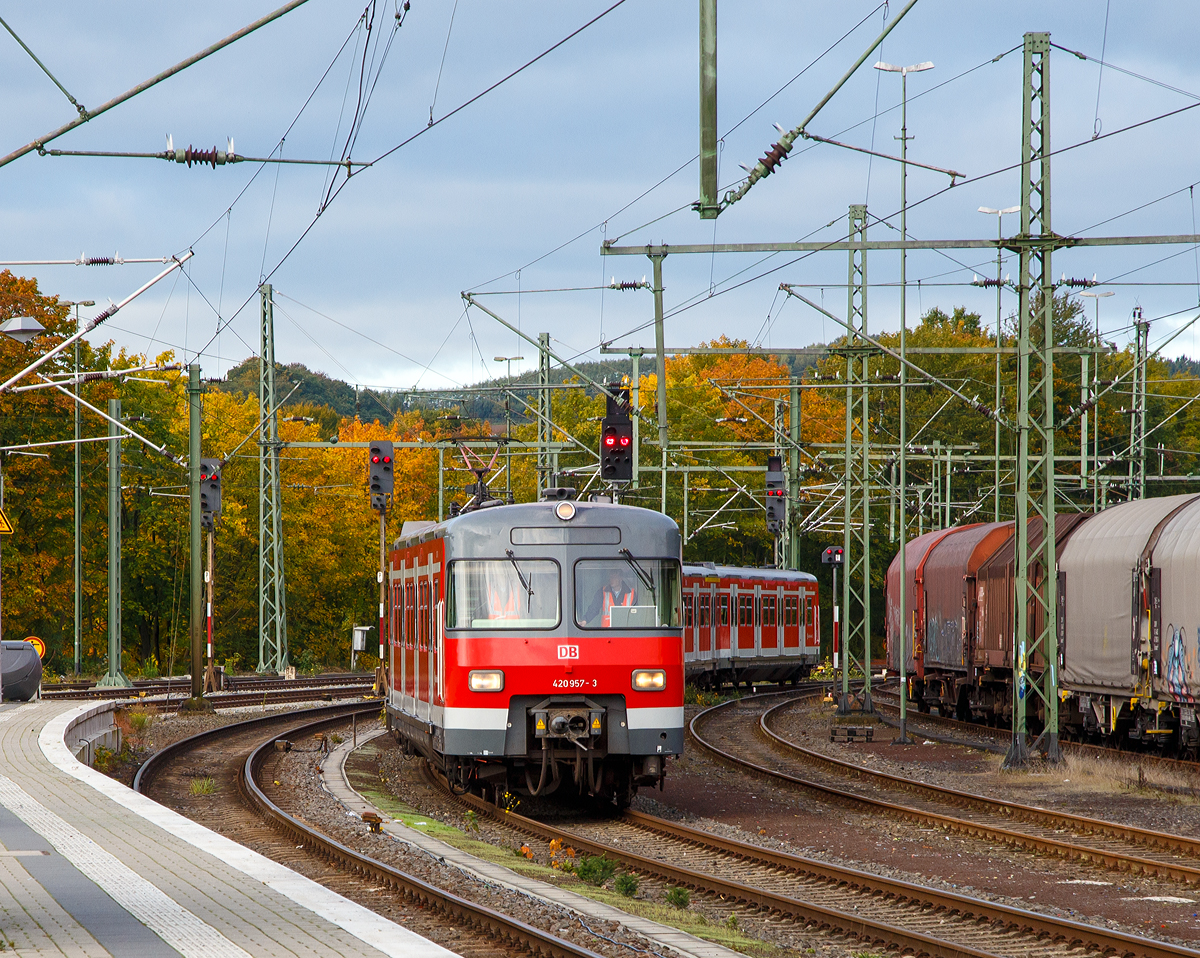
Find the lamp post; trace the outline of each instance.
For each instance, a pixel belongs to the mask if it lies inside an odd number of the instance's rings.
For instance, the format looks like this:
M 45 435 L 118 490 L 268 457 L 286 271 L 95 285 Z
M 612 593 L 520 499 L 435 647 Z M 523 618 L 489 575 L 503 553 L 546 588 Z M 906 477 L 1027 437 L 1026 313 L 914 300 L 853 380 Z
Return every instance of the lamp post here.
M 906 545 L 907 533 L 906 498 L 906 446 L 907 442 L 906 415 L 907 360 L 906 353 L 906 250 L 902 248 L 900 259 L 900 352 L 899 417 L 900 421 L 898 466 L 899 516 L 899 575 L 901 584 L 899 601 L 898 660 L 900 697 L 899 733 L 893 743 L 903 745 L 912 744 L 907 732 L 906 631 L 907 627 Z M 931 70 L 935 65 L 928 61 L 905 67 L 898 66 L 881 61 L 874 64 L 874 68 L 886 72 L 900 73 L 902 81 L 901 177 L 901 242 L 907 241 L 906 227 L 907 131 L 907 74 Z
M 1000 362 L 1001 332 L 1002 293 L 1003 284 L 1002 271 L 1003 249 L 998 246 L 997 253 L 996 296 L 996 343 L 997 351 L 995 357 L 995 395 L 993 408 L 998 412 L 1001 403 L 1000 382 L 1001 360 Z M 997 416 L 994 426 L 994 521 L 1000 522 L 1000 422 Z M 978 212 L 997 216 L 998 230 L 998 239 L 1003 239 L 1002 216 L 1020 212 L 1020 205 L 1007 208 L 999 209 L 979 207 Z
M 506 389 L 505 398 L 506 428 L 505 436 L 506 440 L 505 446 L 506 460 L 505 472 L 506 478 L 506 499 L 512 499 L 511 456 L 510 441 L 511 423 L 511 395 Z M 524 356 L 495 356 L 494 361 L 507 363 L 506 379 L 511 380 L 511 362 L 516 361 L 522 361 Z
M 77 677 L 81 672 L 82 618 L 81 516 L 82 512 L 81 491 L 81 408 L 79 402 L 74 402 L 74 594 L 74 673 Z M 74 345 L 74 394 L 78 398 L 81 387 L 79 380 L 79 340 Z M 62 302 L 61 304 L 75 309 L 76 328 L 79 328 L 79 306 L 95 306 L 95 301 Z
M 1099 511 L 1099 409 L 1097 404 L 1093 427 L 1092 467 L 1094 471 L 1092 477 L 1093 483 L 1093 510 Z M 1078 295 L 1094 299 L 1095 303 L 1095 345 L 1100 346 L 1100 327 L 1099 312 L 1100 300 L 1114 295 L 1114 291 L 1084 291 Z M 1087 458 L 1085 452 L 1089 412 L 1085 410 L 1081 418 L 1081 460 Z M 1099 365 L 1100 353 L 1096 352 L 1094 379 L 1099 380 Z M 1084 469 L 1083 475 L 1087 474 L 1086 462 L 1080 462 Z M 1098 384 L 1091 391 L 1092 395 L 1097 395 Z M 1083 361 L 1086 362 L 1086 354 L 1083 354 Z

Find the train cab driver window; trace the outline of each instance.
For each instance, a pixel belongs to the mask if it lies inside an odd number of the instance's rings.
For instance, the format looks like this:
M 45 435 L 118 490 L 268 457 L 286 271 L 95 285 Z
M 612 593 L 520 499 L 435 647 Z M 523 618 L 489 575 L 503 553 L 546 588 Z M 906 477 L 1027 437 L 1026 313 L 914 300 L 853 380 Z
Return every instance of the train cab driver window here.
M 680 588 L 679 563 L 675 560 L 648 559 L 626 554 L 619 558 L 578 561 L 575 567 L 575 612 L 577 624 L 585 628 L 679 628 L 683 603 Z
M 560 591 L 559 567 L 553 561 L 519 558 L 510 553 L 505 559 L 460 560 L 450 563 L 446 629 L 519 630 L 553 628 L 559 623 Z

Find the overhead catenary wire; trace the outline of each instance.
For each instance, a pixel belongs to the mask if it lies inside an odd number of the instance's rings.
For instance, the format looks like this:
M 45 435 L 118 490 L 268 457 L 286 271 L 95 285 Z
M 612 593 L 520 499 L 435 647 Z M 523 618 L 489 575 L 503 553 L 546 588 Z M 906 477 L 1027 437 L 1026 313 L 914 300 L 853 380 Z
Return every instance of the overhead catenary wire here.
M 319 221 L 324 212 L 350 182 L 367 169 L 372 168 L 443 122 L 449 119 L 517 76 L 624 4 L 627 0 L 617 0 L 613 4 L 534 57 L 434 121 L 434 123 L 410 135 L 372 160 L 365 163 L 358 172 L 347 176 L 335 190 L 331 190 L 328 198 L 317 211 L 311 220 L 292 244 L 263 278 L 262 282 L 269 281 L 306 238 Z M 230 321 L 241 313 L 257 294 L 257 287 L 242 303 L 232 315 Z M 200 348 L 205 349 L 215 340 L 215 335 Z M 306 0 L 292 0 L 297 4 Z

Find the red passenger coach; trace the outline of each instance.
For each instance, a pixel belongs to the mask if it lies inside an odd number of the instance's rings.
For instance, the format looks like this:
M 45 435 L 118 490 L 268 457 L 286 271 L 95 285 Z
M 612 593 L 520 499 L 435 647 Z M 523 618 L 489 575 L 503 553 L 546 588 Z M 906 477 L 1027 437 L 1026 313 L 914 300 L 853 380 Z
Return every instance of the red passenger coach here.
M 813 575 L 803 572 L 721 566 L 710 564 L 683 566 L 683 624 L 685 669 L 689 680 L 707 688 L 727 684 L 795 681 L 806 675 L 818 661 L 820 640 L 817 580 Z
M 598 796 L 626 806 L 639 785 L 662 782 L 666 757 L 682 753 L 684 676 L 681 632 L 680 535 L 672 519 L 640 508 L 566 499 L 511 505 L 492 498 L 441 523 L 408 523 L 390 555 L 390 677 L 388 725 L 408 750 L 422 753 L 462 789 L 544 795 L 559 791 Z

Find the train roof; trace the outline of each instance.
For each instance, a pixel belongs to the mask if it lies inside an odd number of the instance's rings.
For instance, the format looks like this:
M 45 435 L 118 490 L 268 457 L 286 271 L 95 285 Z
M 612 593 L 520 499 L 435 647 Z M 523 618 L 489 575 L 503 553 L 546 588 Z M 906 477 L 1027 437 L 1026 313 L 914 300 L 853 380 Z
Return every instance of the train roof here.
M 564 520 L 555 512 L 564 500 L 509 504 L 498 502 L 436 523 L 406 522 L 402 535 L 394 541 L 393 548 L 400 549 L 436 538 L 443 538 L 456 556 L 502 556 L 506 550 L 516 546 L 542 547 L 572 544 L 628 548 L 637 555 L 666 557 L 680 554 L 679 527 L 669 516 L 639 507 L 600 502 L 568 501 L 575 508 L 572 517 Z
M 683 566 L 683 575 L 688 576 L 698 576 L 747 579 L 778 580 L 798 582 L 817 582 L 816 577 L 809 573 L 800 571 L 744 567 L 734 567 L 721 565 L 688 563 Z

